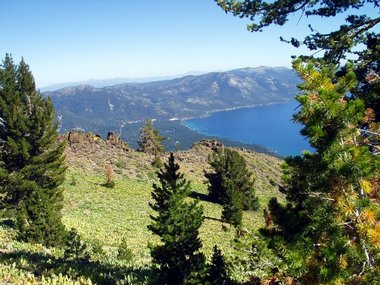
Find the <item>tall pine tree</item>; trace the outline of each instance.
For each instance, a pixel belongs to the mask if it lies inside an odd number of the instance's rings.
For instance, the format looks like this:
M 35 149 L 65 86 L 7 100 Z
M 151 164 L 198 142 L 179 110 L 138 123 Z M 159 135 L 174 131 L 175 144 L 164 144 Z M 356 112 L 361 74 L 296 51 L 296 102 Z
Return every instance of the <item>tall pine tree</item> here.
M 286 273 L 297 278 L 303 284 L 379 284 L 380 280 L 378 273 L 380 269 L 380 216 L 379 199 L 376 192 L 379 187 L 380 165 L 378 153 L 379 148 L 380 118 L 379 92 L 380 88 L 380 72 L 379 1 L 366 0 L 338 1 L 277 0 L 273 1 L 249 0 L 242 1 L 232 0 L 215 0 L 227 12 L 231 12 L 236 16 L 247 17 L 253 22 L 249 26 L 250 31 L 261 31 L 269 25 L 284 25 L 290 17 L 323 17 L 324 25 L 316 28 L 309 25 L 311 33 L 302 40 L 294 38 L 285 41 L 296 47 L 304 46 L 311 51 L 309 55 L 302 55 L 294 62 L 293 66 L 304 82 L 300 87 L 302 94 L 296 97 L 302 109 L 295 115 L 295 120 L 303 124 L 302 134 L 307 137 L 315 149 L 315 153 L 305 153 L 301 156 L 288 158 L 284 170 L 284 190 L 288 204 L 283 206 L 274 199 L 269 204 L 273 225 L 264 231 L 270 238 L 270 244 L 285 261 L 287 268 Z M 320 30 L 337 26 L 326 24 L 330 18 L 335 20 L 338 14 L 344 15 L 344 20 L 336 30 Z M 369 9 L 375 13 L 368 14 Z
M 155 216 L 151 216 L 152 222 L 148 227 L 150 231 L 159 236 L 161 240 L 161 244 L 156 246 L 151 249 L 151 253 L 154 263 L 159 266 L 158 280 L 159 284 L 177 285 L 184 284 L 199 284 L 197 280 L 201 280 L 204 266 L 205 257 L 200 251 L 202 245 L 199 236 L 199 229 L 204 219 L 202 207 L 198 206 L 198 202 L 189 202 L 185 201 L 189 194 L 190 190 L 190 183 L 184 179 L 183 174 L 179 173 L 179 165 L 175 163 L 173 153 L 171 153 L 168 161 L 161 170 L 157 172 L 159 183 L 153 185 L 152 199 L 155 201 L 149 205 L 158 214 Z
M 6 55 L 0 70 L 0 187 L 2 195 L 2 206 L 16 211 L 17 223 L 21 238 L 28 241 L 41 243 L 48 246 L 61 244 L 65 235 L 65 230 L 61 220 L 61 211 L 63 199 L 62 190 L 59 186 L 63 183 L 66 168 L 64 164 L 64 144 L 57 143 L 57 137 L 56 126 L 54 122 L 54 111 L 50 98 L 43 98 L 36 89 L 34 79 L 27 64 L 22 59 L 19 65 L 15 65 L 10 55 Z
M 371 274 L 378 270 L 380 247 L 380 221 L 378 217 L 380 209 L 376 201 L 369 198 L 373 187 L 371 179 L 379 176 L 380 164 L 379 157 L 371 153 L 366 145 L 361 142 L 361 133 L 357 128 L 364 119 L 364 105 L 361 99 L 353 99 L 348 95 L 350 90 L 356 83 L 356 77 L 353 71 L 340 78 L 334 78 L 334 67 L 317 65 L 296 60 L 293 65 L 305 82 L 299 86 L 303 93 L 296 98 L 303 106 L 294 118 L 305 125 L 301 132 L 308 137 L 311 144 L 315 149 L 315 153 L 306 153 L 302 156 L 287 158 L 284 170 L 285 187 L 282 189 L 286 196 L 288 203 L 285 207 L 273 199 L 268 206 L 275 226 L 265 233 L 270 237 L 272 247 L 282 256 L 292 269 L 288 273 L 299 279 L 302 284 L 333 284 L 354 281 L 364 284 L 363 273 Z

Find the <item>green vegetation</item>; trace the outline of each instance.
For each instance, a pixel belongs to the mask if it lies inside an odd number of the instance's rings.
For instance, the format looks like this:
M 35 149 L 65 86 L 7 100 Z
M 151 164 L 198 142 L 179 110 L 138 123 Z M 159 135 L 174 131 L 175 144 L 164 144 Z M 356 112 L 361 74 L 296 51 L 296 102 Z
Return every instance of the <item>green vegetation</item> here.
M 229 277 L 229 275 L 228 268 L 221 251 L 217 246 L 214 246 L 213 250 L 213 254 L 211 258 L 211 262 L 208 266 L 205 281 L 206 279 L 206 284 L 215 285 L 223 284 L 224 285 L 228 285 L 232 284 L 232 282 Z
M 153 188 L 152 197 L 154 202 L 149 205 L 157 214 L 151 216 L 152 223 L 147 228 L 152 232 L 160 237 L 161 244 L 157 245 L 151 245 L 151 254 L 153 259 L 153 263 L 159 266 L 158 269 L 157 284 L 181 285 L 182 284 L 196 284 L 203 280 L 203 272 L 205 257 L 201 250 L 202 244 L 199 238 L 199 229 L 204 219 L 203 208 L 199 205 L 197 200 L 190 203 L 184 200 L 189 196 L 191 190 L 190 182 L 186 181 L 183 175 L 179 171 L 179 166 L 175 161 L 173 153 L 171 153 L 167 162 L 162 169 L 156 173 L 159 180 L 159 184 L 153 184 Z
M 155 279 L 148 244 L 160 244 L 159 239 L 148 231 L 147 227 L 150 223 L 150 216 L 154 214 L 150 208 L 152 189 L 152 183 L 158 183 L 154 174 L 155 169 L 151 164 L 152 156 L 100 140 L 94 140 L 91 135 L 79 134 L 78 142 L 65 149 L 66 161 L 69 166 L 65 180 L 62 186 L 64 199 L 62 214 L 62 220 L 69 233 L 63 248 L 53 247 L 47 248 L 39 244 L 31 244 L 15 239 L 20 234 L 10 211 L 2 211 L 0 218 L 0 268 L 2 281 L 14 283 L 49 284 L 56 282 L 66 284 L 145 284 Z M 200 253 L 210 259 L 213 247 L 216 243 L 224 252 L 227 260 L 232 260 L 232 256 L 244 256 L 244 252 L 235 247 L 235 232 L 224 227 L 220 219 L 222 207 L 209 201 L 207 197 L 207 187 L 204 183 L 203 172 L 208 167 L 207 156 L 213 150 L 199 143 L 193 150 L 175 153 L 187 178 L 193 182 L 185 204 L 192 205 L 197 199 L 204 210 L 205 219 L 199 230 L 199 236 L 203 246 Z M 257 178 L 257 187 L 264 190 L 258 195 L 266 202 L 277 193 L 274 184 L 278 183 L 278 159 L 260 154 L 239 150 Z M 243 216 L 242 226 L 247 231 L 251 231 L 264 224 L 260 213 L 245 212 Z M 244 271 L 237 267 L 231 269 L 234 279 L 241 280 L 246 278 Z M 107 180 L 115 183 L 113 188 L 104 187 Z M 271 184 L 269 180 L 277 182 Z
M 319 283 L 346 282 L 361 273 L 364 267 L 370 273 L 378 263 L 379 245 L 378 239 L 380 232 L 376 227 L 375 216 L 379 214 L 380 210 L 375 201 L 370 199 L 371 185 L 368 181 L 377 176 L 380 166 L 379 156 L 372 155 L 367 146 L 354 143 L 359 140 L 356 128 L 363 121 L 364 107 L 360 99 L 345 100 L 345 94 L 349 94 L 349 88 L 356 82 L 352 72 L 331 82 L 333 68 L 316 69 L 312 64 L 305 65 L 295 60 L 295 68 L 306 82 L 299 87 L 304 93 L 296 98 L 302 103 L 302 109 L 295 115 L 296 119 L 304 124 L 303 132 L 307 134 L 316 152 L 312 153 L 305 153 L 302 157 L 288 158 L 284 167 L 284 175 L 285 186 L 283 190 L 288 201 L 288 205 L 281 205 L 274 199 L 268 204 L 275 225 L 265 232 L 274 251 L 285 250 L 282 257 L 286 263 L 298 259 L 289 269 L 289 273 L 296 275 L 303 284 L 308 284 L 309 280 Z M 368 220 L 368 215 L 374 217 Z
M 2 256 L 0 260 L 0 268 L 4 268 L 4 280 L 33 280 L 31 272 L 43 272 L 45 280 L 64 280 L 61 284 L 70 284 L 79 280 L 89 280 L 103 284 L 107 282 L 126 279 L 137 280 L 135 284 L 144 284 L 151 274 L 151 258 L 148 243 L 159 244 L 159 239 L 150 232 L 147 227 L 150 223 L 150 215 L 155 215 L 149 206 L 149 202 L 153 202 L 151 198 L 153 180 L 134 178 L 123 176 L 115 178 L 115 187 L 111 189 L 103 186 L 104 176 L 102 168 L 97 172 L 76 168 L 69 168 L 67 175 L 68 179 L 63 183 L 64 193 L 63 221 L 67 229 L 75 228 L 90 257 L 89 261 L 76 264 L 75 260 L 63 260 L 64 251 L 59 249 L 46 249 L 42 246 L 19 242 L 14 240 L 16 232 L 9 220 L 5 216 L 0 224 L 0 245 Z M 239 254 L 239 249 L 235 248 L 235 231 L 223 229 L 223 224 L 220 219 L 222 207 L 203 198 L 200 202 L 204 210 L 205 220 L 200 229 L 200 236 L 203 246 L 202 251 L 210 260 L 215 243 L 223 251 L 227 260 L 232 260 L 233 256 L 244 255 L 243 251 Z M 253 212 L 249 211 L 244 213 L 242 226 L 248 230 L 252 231 L 263 225 L 262 210 L 263 204 L 260 212 Z M 192 196 L 199 197 L 207 197 L 207 186 L 199 182 L 192 183 Z M 267 201 L 276 193 L 274 189 L 261 192 L 259 196 L 261 200 Z M 244 279 L 245 273 L 238 268 L 233 268 L 234 278 Z M 120 252 L 120 248 L 127 248 L 127 258 Z M 111 276 L 105 277 L 106 273 L 111 271 Z M 69 266 L 74 266 L 72 271 L 67 270 Z M 71 184 L 72 180 L 76 181 L 75 185 Z M 45 263 L 49 258 L 51 263 Z M 186 176 L 192 174 L 187 171 Z M 102 251 L 99 255 L 99 246 Z M 39 278 L 35 277 L 36 284 Z M 188 198 L 190 202 L 194 198 Z
M 65 169 L 63 152 L 64 144 L 57 144 L 57 135 L 53 107 L 49 99 L 42 97 L 36 89 L 34 79 L 27 64 L 22 60 L 19 65 L 15 65 L 10 55 L 6 55 L 0 70 L 0 200 L 1 206 L 13 212 L 17 219 L 18 238 L 26 241 L 40 243 L 49 246 L 63 244 L 66 232 L 62 223 L 60 211 L 63 203 L 62 189 L 59 187 L 64 180 Z
M 159 133 L 153 126 L 153 120 L 151 119 L 147 119 L 144 125 L 141 130 L 140 135 L 140 140 L 138 141 L 139 149 L 140 151 L 154 155 L 156 158 L 160 154 L 164 152 L 164 147 L 162 142 L 165 140 L 165 137 L 159 135 Z
M 327 18 L 346 13 L 345 22 L 335 31 L 322 33 L 310 26 L 311 33 L 302 40 L 296 39 L 284 40 L 296 47 L 306 46 L 313 54 L 301 56 L 294 60 L 293 67 L 303 81 L 299 86 L 301 94 L 296 97 L 301 108 L 294 116 L 295 120 L 303 124 L 302 134 L 307 137 L 315 149 L 314 153 L 305 153 L 301 156 L 287 158 L 284 167 L 284 186 L 281 191 L 286 195 L 286 204 L 279 203 L 275 198 L 269 201 L 266 228 L 261 230 L 263 236 L 261 250 L 271 250 L 277 257 L 271 265 L 278 273 L 272 277 L 282 280 L 292 280 L 292 284 L 379 284 L 380 258 L 380 212 L 378 191 L 379 185 L 380 159 L 378 155 L 380 123 L 379 93 L 380 87 L 380 50 L 379 31 L 375 28 L 380 22 L 377 12 L 372 18 L 364 14 L 360 15 L 363 6 L 379 11 L 379 2 L 368 0 L 340 1 L 299 1 L 216 0 L 226 12 L 231 12 L 236 16 L 247 17 L 253 22 L 249 26 L 250 31 L 261 31 L 268 25 L 284 25 L 290 16 L 298 11 L 308 17 L 315 16 Z M 376 138 L 371 138 L 368 134 L 374 134 Z
M 205 175 L 209 182 L 209 197 L 212 201 L 217 202 L 223 205 L 222 218 L 225 221 L 238 228 L 241 226 L 243 208 L 245 210 L 256 210 L 258 206 L 258 200 L 255 195 L 254 186 L 254 181 L 250 172 L 248 171 L 246 161 L 237 151 L 229 149 L 220 149 L 215 153 L 208 160 L 214 172 L 207 172 Z
M 193 150 L 171 154 L 167 164 L 153 176 L 152 155 L 138 154 L 127 148 L 91 140 L 93 155 L 86 163 L 82 156 L 69 170 L 71 180 L 64 183 L 65 193 L 59 190 L 65 170 L 63 163 L 63 144 L 57 143 L 51 103 L 35 92 L 34 82 L 26 64 L 22 61 L 17 69 L 8 55 L 4 61 L 0 76 L 0 140 L 0 181 L 2 205 L 7 206 L 0 220 L 1 281 L 37 284 L 155 284 L 224 284 L 228 283 L 309 285 L 318 284 L 379 284 L 380 244 L 379 172 L 380 157 L 376 154 L 380 143 L 363 134 L 376 134 L 379 129 L 379 35 L 370 31 L 380 20 L 351 14 L 338 31 L 327 34 L 313 33 L 302 42 L 295 39 L 290 41 L 294 46 L 305 45 L 311 50 L 322 49 L 326 53 L 320 58 L 302 56 L 294 61 L 294 68 L 303 81 L 299 87 L 302 93 L 296 98 L 302 106 L 293 118 L 304 125 L 302 132 L 309 140 L 316 152 L 287 158 L 283 165 L 283 182 L 278 181 L 279 172 L 274 169 L 276 164 L 245 151 L 219 151 L 210 162 L 216 173 L 207 175 L 211 182 L 211 200 L 199 174 L 207 169 L 200 167 L 208 151 L 223 148 L 209 142 L 195 146 Z M 301 10 L 308 16 L 314 15 L 328 17 L 369 3 L 379 8 L 379 1 L 254 1 L 217 0 L 224 9 L 254 21 L 251 30 L 257 31 L 273 23 L 282 25 L 293 12 Z M 152 149 L 154 164 L 161 158 L 161 138 L 148 120 L 146 136 L 142 135 L 141 145 Z M 96 164 L 109 165 L 106 182 L 113 187 L 104 187 L 104 175 L 95 171 Z M 64 228 L 59 211 L 63 205 L 63 222 L 70 230 L 64 247 L 52 247 L 62 245 Z M 261 207 L 265 217 L 252 212 L 242 212 L 243 204 L 248 209 Z M 341 61 L 360 44 L 364 49 L 355 51 L 357 58 Z M 249 168 L 255 174 L 258 202 L 254 194 Z M 184 164 L 181 170 L 194 181 L 192 189 L 174 159 Z M 223 219 L 240 228 L 237 234 L 223 225 Z M 113 175 L 111 165 L 120 166 L 118 180 Z M 278 188 L 285 194 L 285 201 L 279 193 L 269 191 Z M 124 165 L 119 155 L 131 158 Z M 75 156 L 81 147 L 74 147 Z M 94 158 L 105 149 L 103 156 Z M 71 146 L 65 152 L 70 155 Z M 213 202 L 217 198 L 222 205 Z M 223 250 L 223 256 L 215 244 Z
M 81 259 L 85 260 L 89 258 L 87 251 L 87 247 L 85 243 L 82 242 L 79 235 L 76 230 L 77 229 L 71 229 L 68 234 L 65 246 L 64 255 L 65 259 L 78 261 Z

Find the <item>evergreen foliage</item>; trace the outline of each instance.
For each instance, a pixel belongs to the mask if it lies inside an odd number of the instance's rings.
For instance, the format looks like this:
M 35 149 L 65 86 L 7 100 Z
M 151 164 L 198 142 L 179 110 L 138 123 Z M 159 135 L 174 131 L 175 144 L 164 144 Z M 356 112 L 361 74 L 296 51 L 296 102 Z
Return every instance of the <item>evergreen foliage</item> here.
M 28 184 L 24 182 L 22 186 L 27 186 L 28 191 L 31 191 L 30 196 L 19 204 L 18 211 L 16 215 L 17 222 L 16 222 L 19 232 L 19 238 L 25 241 L 35 243 L 40 243 L 49 246 L 61 245 L 65 238 L 65 229 L 61 221 L 61 215 L 54 204 L 49 201 L 50 197 L 33 182 Z
M 213 249 L 213 253 L 211 263 L 208 267 L 207 269 L 206 276 L 206 284 L 213 285 L 229 285 L 233 284 L 229 277 L 228 268 L 223 256 L 223 255 L 220 249 L 215 245 Z
M 222 213 L 221 217 L 222 221 L 226 222 L 235 227 L 239 229 L 242 223 L 243 205 L 243 197 L 242 193 L 237 190 L 236 184 L 234 180 L 228 179 L 224 179 L 222 186 L 224 190 L 223 205 Z
M 233 188 L 238 192 L 242 193 L 243 206 L 244 210 L 256 210 L 258 206 L 258 200 L 255 195 L 254 186 L 254 180 L 250 171 L 248 171 L 246 161 L 236 150 L 226 149 L 220 149 L 217 153 L 213 154 L 209 160 L 210 165 L 213 169 L 214 172 L 206 173 L 205 176 L 209 181 L 209 196 L 211 200 L 222 204 L 226 203 L 228 199 L 227 196 L 227 184 L 232 186 L 229 180 L 233 181 Z
M 209 196 L 211 200 L 222 204 L 223 206 L 222 219 L 237 227 L 240 226 L 242 217 L 242 210 L 256 210 L 258 206 L 258 201 L 254 189 L 252 175 L 247 169 L 246 163 L 244 159 L 237 151 L 228 149 L 221 149 L 210 158 L 209 162 L 214 172 L 206 173 L 205 176 L 209 182 Z
M 64 255 L 65 259 L 74 260 L 76 261 L 87 260 L 90 258 L 87 250 L 87 245 L 83 242 L 81 240 L 80 236 L 77 231 L 77 230 L 73 228 L 68 233 L 68 235 L 65 244 L 65 248 Z
M 122 238 L 120 245 L 118 247 L 118 258 L 123 260 L 126 262 L 131 262 L 133 259 L 133 254 L 131 249 L 130 249 L 126 238 Z
M 284 167 L 284 186 L 281 190 L 286 195 L 287 205 L 282 205 L 275 198 L 268 204 L 273 224 L 262 231 L 267 236 L 269 244 L 289 268 L 284 269 L 286 274 L 303 284 L 373 284 L 380 269 L 380 210 L 378 197 L 374 193 L 379 186 L 380 160 L 377 154 L 379 149 L 380 117 L 379 99 L 380 81 L 380 36 L 375 28 L 380 22 L 380 16 L 368 17 L 361 8 L 372 8 L 379 12 L 380 2 L 370 0 L 338 1 L 296 1 L 216 0 L 223 9 L 241 17 L 249 17 L 254 23 L 248 27 L 252 31 L 259 31 L 272 24 L 284 25 L 290 16 L 299 11 L 301 15 L 325 17 L 324 21 L 339 14 L 347 14 L 345 21 L 336 31 L 321 33 L 311 27 L 311 33 L 303 40 L 292 38 L 286 41 L 297 47 L 303 45 L 313 52 L 312 56 L 304 55 L 293 61 L 293 67 L 305 83 L 299 86 L 302 94 L 296 97 L 301 107 L 293 118 L 304 125 L 301 133 L 309 139 L 310 143 L 315 149 L 314 153 L 305 153 L 301 156 L 287 158 Z M 315 53 L 319 50 L 325 53 Z
M 43 98 L 35 88 L 34 79 L 27 64 L 22 59 L 19 65 L 15 65 L 10 55 L 6 55 L 0 70 L 0 186 L 2 205 L 10 210 L 16 210 L 17 222 L 20 233 L 20 238 L 33 242 L 41 243 L 48 246 L 61 244 L 65 236 L 65 232 L 60 213 L 63 199 L 62 190 L 59 186 L 63 181 L 66 168 L 64 164 L 64 144 L 57 143 L 57 135 L 53 107 L 49 98 Z
M 190 183 L 184 179 L 183 175 L 179 171 L 179 165 L 175 163 L 173 153 L 171 153 L 168 161 L 161 170 L 157 172 L 160 185 L 154 183 L 153 188 L 152 197 L 154 202 L 149 205 L 158 214 L 155 216 L 151 216 L 152 222 L 147 228 L 160 237 L 162 244 L 156 246 L 151 249 L 151 253 L 154 263 L 158 265 L 158 280 L 159 284 L 197 284 L 197 280 L 201 280 L 204 266 L 205 257 L 200 251 L 202 245 L 199 236 L 199 229 L 204 219 L 202 207 L 198 206 L 198 202 L 189 202 L 185 201 L 189 194 L 190 190 Z
M 216 0 L 217 4 L 227 12 L 231 12 L 236 16 L 248 18 L 253 22 L 247 26 L 250 31 L 263 31 L 265 27 L 272 25 L 285 25 L 290 17 L 323 17 L 325 22 L 339 14 L 345 15 L 345 22 L 335 31 L 321 32 L 309 25 L 310 34 L 303 39 L 292 38 L 288 40 L 281 38 L 281 40 L 289 43 L 296 47 L 304 46 L 311 51 L 313 55 L 303 55 L 299 57 L 304 60 L 313 59 L 320 63 L 332 64 L 338 67 L 336 76 L 343 76 L 348 72 L 354 72 L 359 83 L 350 90 L 353 96 L 362 99 L 366 107 L 372 109 L 375 115 L 374 119 L 378 122 L 380 118 L 379 94 L 380 86 L 380 66 L 379 62 L 380 54 L 380 43 L 379 30 L 375 28 L 380 22 L 380 3 L 376 0 L 328 1 L 322 0 L 314 1 L 300 0 L 292 1 L 280 0 L 272 1 L 250 0 L 241 1 L 233 0 Z M 344 65 L 346 59 L 354 65 L 348 71 Z M 374 17 L 369 17 L 366 12 L 370 9 L 376 12 Z M 315 57 L 321 55 L 320 59 Z
M 316 68 L 313 63 L 306 64 L 297 59 L 294 63 L 294 68 L 305 81 L 299 86 L 303 93 L 296 98 L 302 104 L 302 108 L 295 116 L 296 120 L 303 123 L 304 127 L 301 132 L 308 137 L 312 146 L 316 149 L 315 153 L 306 153 L 301 157 L 289 157 L 284 166 L 284 176 L 285 186 L 283 190 L 289 203 L 284 207 L 274 199 L 270 202 L 269 207 L 274 224 L 271 229 L 264 231 L 270 239 L 270 244 L 288 263 L 294 262 L 288 273 L 298 278 L 304 284 L 347 282 L 352 279 L 365 280 L 361 277 L 365 271 L 369 274 L 378 268 L 379 261 L 380 245 L 377 239 L 380 233 L 378 229 L 380 209 L 375 200 L 368 199 L 373 187 L 371 179 L 379 176 L 380 158 L 371 153 L 367 145 L 360 143 L 361 135 L 357 129 L 364 119 L 364 105 L 361 99 L 347 97 L 351 88 L 357 83 L 354 71 L 338 78 L 334 77 L 334 67 L 330 65 L 323 68 Z
M 160 154 L 165 152 L 164 147 L 162 142 L 165 140 L 165 137 L 161 136 L 157 130 L 153 128 L 153 120 L 151 119 L 147 119 L 140 133 L 140 139 L 138 142 L 139 147 L 139 151 L 140 151 L 154 155 L 156 158 Z

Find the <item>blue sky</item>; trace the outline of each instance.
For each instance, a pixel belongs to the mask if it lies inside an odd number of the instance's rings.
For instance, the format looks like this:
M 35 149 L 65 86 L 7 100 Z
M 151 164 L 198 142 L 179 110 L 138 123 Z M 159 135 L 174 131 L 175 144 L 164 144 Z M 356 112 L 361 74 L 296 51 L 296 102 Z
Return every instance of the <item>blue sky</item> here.
M 74 82 L 90 79 L 102 79 L 118 77 L 146 77 L 178 75 L 190 72 L 204 72 L 226 70 L 243 67 L 270 66 L 291 66 L 290 56 L 304 52 L 279 41 L 279 36 L 302 36 L 308 32 L 307 24 L 311 23 L 322 30 L 337 24 L 341 19 L 326 20 L 301 18 L 297 14 L 285 27 L 271 27 L 260 33 L 251 33 L 246 30 L 247 20 L 234 17 L 230 14 L 226 14 L 211 0 L 34 0 L 0 0 L 0 57 L 4 58 L 5 53 L 11 53 L 17 63 L 22 56 L 30 66 L 39 87 L 62 82 Z

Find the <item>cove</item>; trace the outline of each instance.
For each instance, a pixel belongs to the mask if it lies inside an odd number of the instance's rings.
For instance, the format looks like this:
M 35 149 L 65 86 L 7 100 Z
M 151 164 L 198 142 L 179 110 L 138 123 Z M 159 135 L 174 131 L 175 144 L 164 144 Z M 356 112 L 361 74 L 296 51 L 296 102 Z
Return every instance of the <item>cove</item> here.
M 293 122 L 292 116 L 296 111 L 298 104 L 294 99 L 292 102 L 258 106 L 249 108 L 244 108 L 226 111 L 220 111 L 213 113 L 208 117 L 191 119 L 182 121 L 182 124 L 192 130 L 205 135 L 219 137 L 251 144 L 261 145 L 267 147 L 281 156 L 296 155 L 300 155 L 303 150 L 313 151 L 308 142 L 299 132 L 302 126 Z

